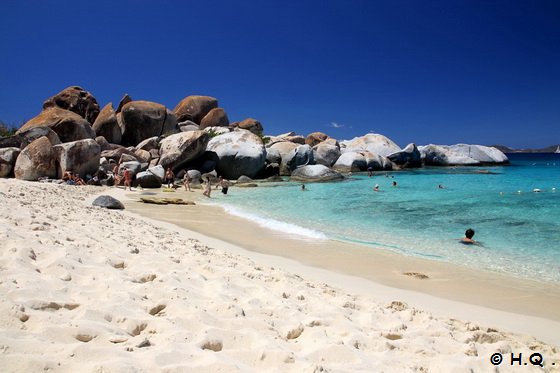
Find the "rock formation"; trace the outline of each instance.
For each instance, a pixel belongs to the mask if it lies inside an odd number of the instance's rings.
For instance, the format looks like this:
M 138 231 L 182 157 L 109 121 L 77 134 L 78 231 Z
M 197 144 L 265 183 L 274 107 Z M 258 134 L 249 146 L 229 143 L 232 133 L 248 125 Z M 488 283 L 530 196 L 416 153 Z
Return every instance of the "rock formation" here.
M 96 136 L 103 136 L 109 143 L 120 144 L 122 137 L 121 129 L 118 123 L 115 111 L 113 110 L 112 103 L 109 103 L 102 109 L 97 118 L 93 124 L 92 127 L 96 134 Z
M 35 127 L 47 127 L 53 130 L 58 136 L 61 142 L 66 142 L 80 140 L 88 138 L 95 138 L 95 132 L 91 127 L 87 120 L 86 120 L 76 113 L 56 107 L 52 107 L 44 110 L 38 115 L 27 122 L 15 133 L 18 134 Z
M 179 102 L 173 111 L 178 122 L 183 122 L 187 120 L 193 121 L 197 124 L 200 124 L 203 118 L 213 109 L 218 107 L 218 99 L 208 96 L 203 96 L 193 95 L 185 98 Z
M 51 143 L 46 136 L 43 136 L 33 142 L 23 149 L 17 158 L 14 168 L 15 177 L 18 179 L 30 181 L 35 181 L 43 177 L 53 178 L 56 177 L 55 158 L 55 154 Z
M 120 112 L 123 126 L 122 140 L 122 144 L 126 146 L 135 146 L 142 141 L 151 137 L 172 134 L 178 132 L 177 123 L 176 119 L 173 113 L 168 110 L 162 105 L 154 102 L 144 101 L 131 101 L 123 106 L 121 113 Z
M 217 159 L 217 164 L 216 169 L 218 173 L 228 179 L 237 179 L 240 175 L 245 175 L 252 178 L 257 176 L 261 170 L 265 168 L 266 151 L 261 139 L 250 131 L 238 129 L 238 130 L 220 135 L 215 137 L 210 140 L 207 147 L 207 151 L 214 153 Z
M 83 118 L 91 124 L 95 121 L 99 113 L 99 106 L 94 96 L 80 87 L 76 86 L 72 86 L 67 88 L 55 95 L 47 99 L 43 104 L 43 109 L 46 109 L 56 107 L 74 112 Z

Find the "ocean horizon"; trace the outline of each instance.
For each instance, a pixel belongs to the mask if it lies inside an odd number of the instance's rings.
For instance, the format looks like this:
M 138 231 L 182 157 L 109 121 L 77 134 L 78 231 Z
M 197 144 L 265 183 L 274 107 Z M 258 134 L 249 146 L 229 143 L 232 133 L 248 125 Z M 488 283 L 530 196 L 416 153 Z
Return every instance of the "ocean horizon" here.
M 306 184 L 306 191 L 301 191 L 301 182 L 262 183 L 256 188 L 235 188 L 226 196 L 216 193 L 214 199 L 229 213 L 303 240 L 333 240 L 353 243 L 369 247 L 373 250 L 389 250 L 403 255 L 451 263 L 505 274 L 515 277 L 540 281 L 560 283 L 560 193 L 560 154 L 542 154 L 510 153 L 510 165 L 483 167 L 429 167 L 388 172 L 378 171 L 371 178 L 365 173 L 355 173 L 343 182 L 317 183 Z M 474 238 L 481 245 L 464 245 L 458 241 L 469 227 L 476 231 Z M 379 192 L 372 190 L 377 183 Z

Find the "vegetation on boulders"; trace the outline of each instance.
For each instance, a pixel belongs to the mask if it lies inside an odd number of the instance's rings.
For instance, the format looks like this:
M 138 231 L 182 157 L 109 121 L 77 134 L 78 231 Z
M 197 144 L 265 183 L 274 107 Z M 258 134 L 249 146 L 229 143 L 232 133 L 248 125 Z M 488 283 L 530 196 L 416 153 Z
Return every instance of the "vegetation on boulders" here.
M 9 124 L 1 120 L 0 121 L 0 137 L 7 137 L 11 136 L 15 134 L 18 128 L 18 126 L 11 124 Z

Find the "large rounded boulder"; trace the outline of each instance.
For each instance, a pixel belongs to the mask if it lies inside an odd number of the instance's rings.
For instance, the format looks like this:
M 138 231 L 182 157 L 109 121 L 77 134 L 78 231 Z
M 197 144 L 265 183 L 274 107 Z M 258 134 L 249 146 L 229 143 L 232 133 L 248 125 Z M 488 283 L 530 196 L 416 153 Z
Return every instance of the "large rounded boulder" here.
M 307 136 L 305 140 L 305 144 L 309 145 L 312 147 L 326 140 L 329 136 L 321 132 L 313 132 Z
M 290 178 L 291 181 L 308 182 L 314 182 L 329 181 L 340 180 L 344 178 L 343 175 L 323 165 L 307 165 L 294 170 Z
M 8 137 L 0 138 L 0 148 L 15 147 L 22 149 L 28 145 L 35 140 L 45 135 L 53 145 L 61 143 L 60 139 L 56 133 L 51 129 L 47 127 L 33 127 Z
M 186 163 L 203 155 L 210 139 L 209 134 L 205 131 L 198 131 L 181 132 L 167 137 L 160 142 L 160 157 L 159 164 L 166 168 L 179 169 Z
M 290 171 L 286 164 L 285 160 L 287 161 L 288 159 L 293 157 L 293 154 L 299 145 L 295 143 L 287 141 L 280 141 L 282 142 L 277 142 L 269 146 L 270 152 L 275 155 L 269 159 L 270 163 L 281 163 L 280 171 L 280 175 L 290 175 Z M 278 154 L 279 156 L 280 159 L 278 159 Z
M 342 172 L 356 172 L 365 171 L 369 169 L 374 170 L 388 170 L 392 169 L 392 162 L 385 157 L 366 151 L 360 152 L 349 152 L 341 154 L 341 155 L 333 166 L 333 169 Z
M 313 147 L 313 153 L 316 164 L 320 164 L 328 167 L 332 167 L 341 155 L 339 144 L 333 139 L 329 139 L 318 144 Z
M 408 145 L 401 151 L 390 154 L 386 157 L 394 163 L 400 166 L 407 167 L 421 167 L 422 163 L 421 159 L 421 155 L 416 145 L 412 143 Z
M 355 139 L 340 142 L 341 151 L 342 153 L 351 152 L 358 152 L 365 151 L 384 156 L 401 151 L 400 147 L 390 139 L 380 134 L 368 134 L 363 136 L 354 138 Z
M 80 87 L 76 86 L 72 86 L 67 88 L 46 100 L 43 104 L 43 109 L 47 109 L 52 107 L 56 107 L 74 112 L 90 123 L 94 123 L 100 111 L 99 106 L 94 96 Z
M 233 123 L 231 126 L 233 128 L 237 128 L 250 131 L 255 134 L 260 136 L 263 132 L 263 128 L 262 124 L 258 120 L 251 118 L 247 118 L 240 122 Z
M 20 153 L 20 149 L 17 147 L 9 147 L 5 148 L 0 148 L 0 178 L 12 177 L 14 174 L 14 168 L 16 160 Z
M 178 122 L 183 122 L 189 120 L 195 122 L 196 124 L 200 124 L 203 118 L 213 109 L 218 107 L 218 101 L 216 98 L 208 96 L 193 95 L 187 97 L 180 101 L 173 111 L 176 117 Z
M 96 137 L 95 132 L 91 127 L 89 122 L 76 113 L 56 107 L 51 107 L 43 111 L 38 115 L 27 122 L 15 133 L 18 134 L 35 127 L 48 127 L 54 131 L 62 142 L 68 142 L 90 138 L 92 139 Z
M 442 166 L 474 166 L 484 164 L 503 164 L 509 162 L 507 156 L 499 150 L 493 147 L 489 147 L 478 145 L 459 144 L 451 146 L 435 145 L 431 144 L 426 146 L 421 146 L 418 148 L 425 165 Z
M 281 166 L 281 170 L 285 173 L 290 173 L 297 168 L 303 166 L 307 165 L 311 165 L 315 163 L 313 153 L 311 146 L 307 145 L 299 145 L 297 147 L 282 158 Z
M 203 129 L 209 127 L 227 127 L 229 124 L 229 120 L 227 115 L 223 108 L 214 108 L 207 113 L 201 120 L 199 129 Z
M 214 154 L 217 160 L 216 169 L 218 173 L 228 179 L 236 179 L 243 175 L 253 178 L 258 175 L 260 171 L 264 169 L 266 157 L 266 151 L 261 139 L 250 131 L 238 130 L 223 134 L 215 137 L 210 140 L 207 147 L 207 151 Z
M 43 136 L 33 142 L 23 149 L 17 158 L 14 168 L 15 177 L 18 179 L 30 181 L 36 181 L 40 178 L 45 177 L 52 178 L 56 178 L 55 155 L 51 142 L 49 141 L 47 137 Z
M 118 123 L 116 115 L 111 102 L 102 109 L 94 123 L 92 127 L 96 134 L 96 136 L 102 136 L 110 143 L 116 144 L 120 144 L 122 137 L 121 129 Z
M 131 101 L 123 106 L 121 113 L 121 118 L 123 130 L 121 143 L 126 146 L 135 146 L 145 139 L 152 137 L 172 134 L 178 132 L 177 125 L 177 121 L 173 113 L 167 110 L 165 106 L 154 102 L 144 101 Z
M 101 149 L 98 143 L 92 139 L 85 139 L 72 142 L 64 143 L 53 146 L 53 151 L 55 155 L 58 176 L 62 176 L 65 171 L 70 170 L 82 176 L 88 175 L 92 175 L 99 169 Z

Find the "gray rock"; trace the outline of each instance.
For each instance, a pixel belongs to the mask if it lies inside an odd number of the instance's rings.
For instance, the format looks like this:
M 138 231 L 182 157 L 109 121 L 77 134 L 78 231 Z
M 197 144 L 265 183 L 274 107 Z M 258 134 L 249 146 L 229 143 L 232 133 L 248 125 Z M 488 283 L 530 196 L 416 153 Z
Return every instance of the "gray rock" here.
M 208 144 L 207 151 L 214 153 L 217 161 L 216 170 L 223 176 L 228 179 L 236 179 L 242 175 L 246 175 L 250 177 L 254 177 L 265 168 L 266 152 L 261 139 L 258 136 L 247 130 L 242 130 L 238 129 L 212 138 Z
M 121 210 L 125 208 L 123 204 L 118 200 L 108 195 L 100 195 L 102 196 L 98 196 L 93 202 L 92 205 L 109 209 L 117 209 Z
M 54 178 L 56 177 L 55 156 L 52 145 L 46 136 L 43 136 L 33 142 L 23 149 L 17 158 L 14 168 L 15 177 L 20 180 L 35 181 L 42 177 Z
M 133 177 L 137 175 L 139 173 L 143 171 L 143 168 L 141 163 L 137 161 L 126 161 L 128 162 L 123 162 L 120 167 L 119 170 L 124 170 L 125 168 L 129 169 L 132 173 Z
M 477 145 L 458 144 L 453 146 L 435 145 L 431 144 L 426 146 L 421 146 L 418 148 L 422 159 L 426 165 L 443 166 L 456 166 L 454 165 L 471 166 L 485 164 L 502 164 L 510 162 L 506 155 L 496 148 Z
M 14 175 L 14 168 L 17 158 L 20 153 L 20 149 L 17 147 L 11 147 L 7 148 L 0 148 L 0 178 L 13 177 Z
M 139 186 L 143 188 L 160 188 L 162 185 L 162 180 L 154 173 L 149 171 L 140 172 L 136 174 L 136 178 L 134 184 L 135 186 Z
M 355 172 L 366 171 L 369 167 L 373 170 L 388 170 L 392 169 L 392 162 L 385 157 L 365 151 L 359 152 L 348 152 L 341 155 L 333 166 L 333 169 L 342 172 Z
M 341 153 L 352 152 L 358 152 L 365 151 L 383 156 L 384 156 L 401 151 L 399 146 L 391 140 L 384 136 L 379 134 L 368 134 L 363 136 L 354 138 L 355 139 L 340 142 Z
M 340 180 L 344 179 L 343 175 L 323 165 L 308 165 L 299 168 L 293 171 L 290 179 L 291 181 L 308 182 L 333 181 L 336 180 Z
M 336 142 L 336 140 L 334 144 L 330 142 L 324 141 L 313 147 L 313 153 L 316 164 L 324 165 L 328 167 L 332 167 L 341 155 L 340 148 Z
M 407 167 L 420 167 L 422 164 L 421 155 L 418 149 L 413 142 L 405 147 L 402 151 L 397 152 L 387 155 L 387 158 L 396 164 Z
M 140 149 L 148 151 L 154 150 L 154 149 L 158 150 L 158 155 L 159 153 L 159 141 L 157 136 L 155 136 L 144 140 L 138 144 L 135 148 L 136 150 Z
M 166 168 L 170 167 L 175 170 L 183 167 L 186 163 L 203 155 L 206 150 L 210 137 L 206 131 L 191 131 L 189 132 L 183 132 L 171 135 L 167 137 L 160 142 L 160 157 L 159 164 Z
M 287 166 L 287 160 L 292 158 L 295 154 L 298 144 L 289 141 L 281 140 L 283 141 L 276 142 L 267 146 L 267 152 L 270 151 L 274 154 L 280 154 L 280 161 L 275 156 L 272 160 L 277 161 L 274 163 L 280 163 L 280 175 L 290 175 L 291 171 Z
M 99 144 L 94 139 L 85 139 L 76 141 L 64 143 L 53 146 L 57 167 L 57 174 L 60 178 L 66 170 L 70 170 L 84 177 L 87 175 L 93 175 L 98 169 L 100 162 L 100 153 L 101 153 Z
M 310 145 L 304 144 L 306 145 L 300 145 L 292 151 L 282 158 L 282 163 L 281 167 L 287 169 L 290 173 L 297 168 L 306 165 L 313 165 L 315 162 L 312 149 Z
M 22 149 L 38 138 L 45 136 L 48 138 L 52 145 L 60 144 L 61 142 L 57 134 L 53 130 L 48 127 L 34 127 L 11 136 L 3 138 L 0 138 L 0 148 L 15 147 Z

